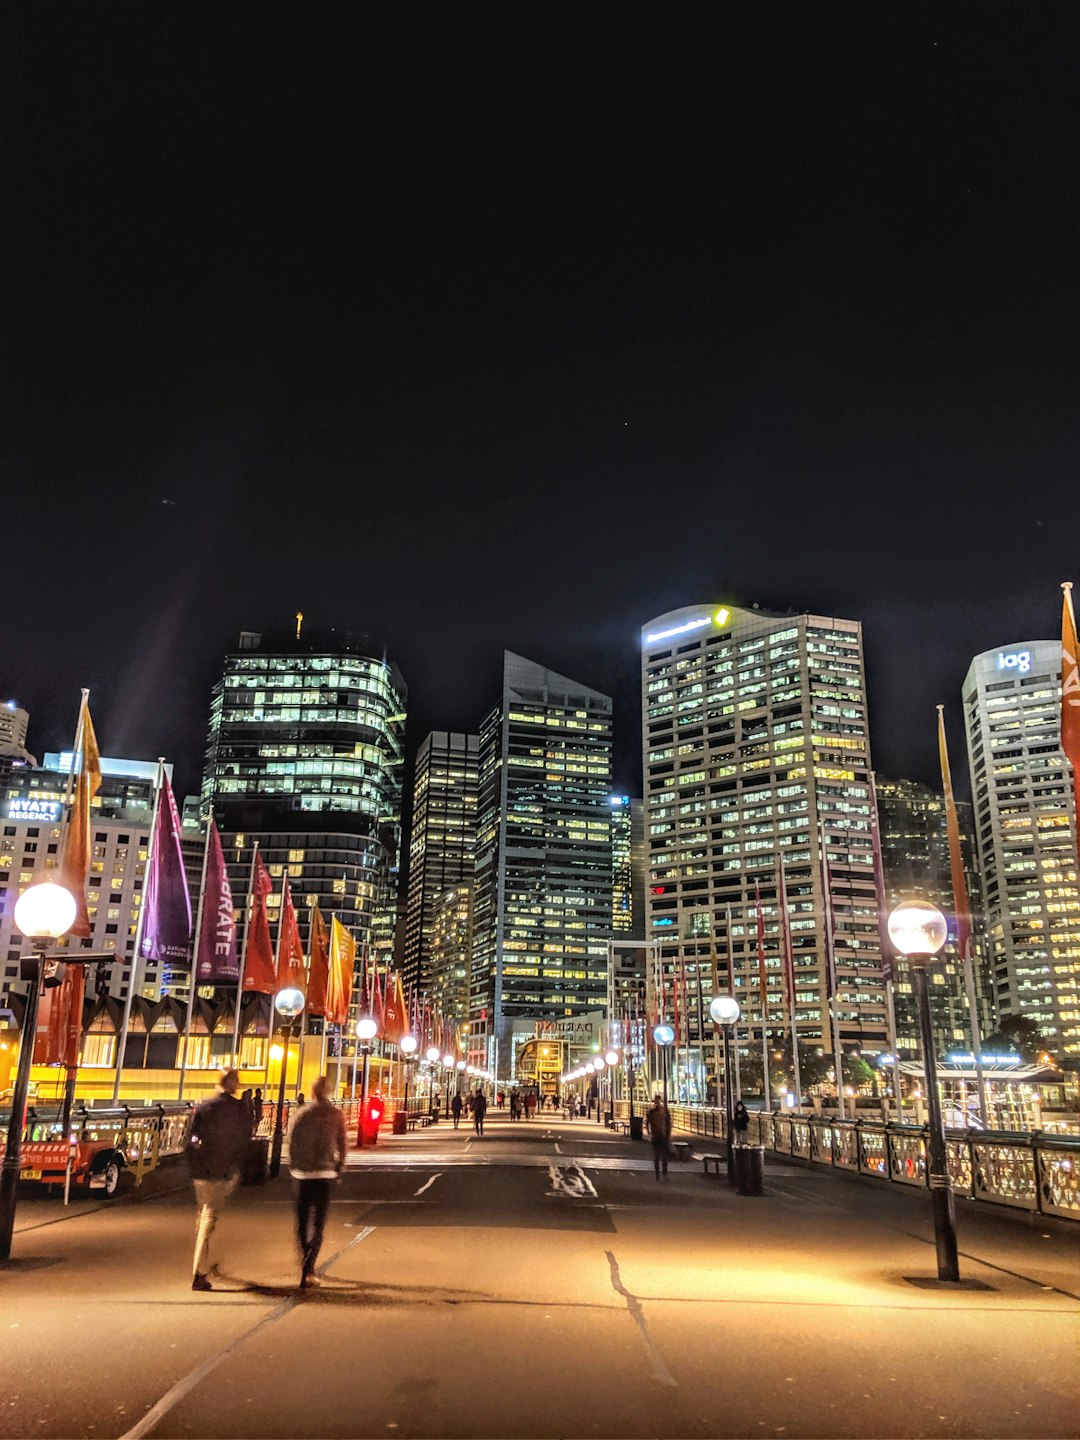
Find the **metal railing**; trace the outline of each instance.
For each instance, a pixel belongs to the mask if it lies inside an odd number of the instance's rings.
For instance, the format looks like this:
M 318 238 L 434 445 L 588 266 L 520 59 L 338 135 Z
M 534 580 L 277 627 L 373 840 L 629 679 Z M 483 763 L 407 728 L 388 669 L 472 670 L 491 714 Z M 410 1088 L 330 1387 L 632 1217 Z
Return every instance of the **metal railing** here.
M 1031 1132 L 947 1130 L 947 1161 L 955 1193 L 962 1198 L 1080 1221 L 1080 1137 Z M 925 1127 L 863 1120 L 841 1121 L 826 1116 L 752 1113 L 746 1139 L 786 1157 L 906 1185 L 928 1188 L 927 1148 L 928 1134 Z M 724 1139 L 724 1114 L 719 1108 L 671 1106 L 674 1130 L 715 1140 Z M 628 1101 L 615 1101 L 615 1115 L 622 1120 L 629 1116 Z

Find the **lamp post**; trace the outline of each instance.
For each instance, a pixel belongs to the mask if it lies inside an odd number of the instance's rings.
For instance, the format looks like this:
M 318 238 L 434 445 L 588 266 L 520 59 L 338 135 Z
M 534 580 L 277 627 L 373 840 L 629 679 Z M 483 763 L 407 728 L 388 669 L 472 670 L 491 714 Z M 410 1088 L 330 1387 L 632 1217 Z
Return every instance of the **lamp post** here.
M 614 1119 L 615 1084 L 615 1068 L 620 1062 L 619 1052 L 613 1048 L 609 1048 L 604 1057 L 608 1070 L 608 1103 L 607 1116 L 609 1121 L 613 1123 Z
M 293 1030 L 293 1023 L 304 1009 L 305 999 L 302 991 L 293 987 L 287 987 L 278 992 L 274 999 L 274 1006 L 284 1022 L 282 1027 L 284 1044 L 281 1067 L 269 1172 L 271 1179 L 279 1174 L 283 1143 L 284 1127 L 283 1121 L 289 1045 Z
M 448 1053 L 443 1056 L 442 1061 L 446 1074 L 446 1093 L 445 1108 L 448 1115 L 450 1110 L 451 1086 L 451 1079 L 455 1072 L 455 1063 L 453 1055 Z
M 959 1282 L 959 1273 L 954 1198 L 948 1168 L 943 1121 L 938 1088 L 936 1053 L 928 991 L 928 966 L 947 940 L 947 923 L 943 914 L 935 906 L 920 900 L 902 902 L 888 917 L 888 934 L 893 945 L 909 962 L 915 995 L 923 1054 L 928 1118 L 928 1165 L 939 1282 Z
M 20 1036 L 18 1059 L 3 1159 L 0 1169 L 0 1260 L 10 1257 L 21 1163 L 21 1142 L 37 1023 L 38 1005 L 44 959 L 53 942 L 67 933 L 75 921 L 77 908 L 74 896 L 63 886 L 48 881 L 32 885 L 19 896 L 14 909 L 15 926 L 32 944 L 37 962 L 27 996 Z
M 734 1091 L 732 1053 L 732 1033 L 741 1015 L 741 1008 L 733 995 L 718 995 L 710 1002 L 710 1015 L 715 1024 L 722 1028 L 724 1039 L 724 1067 L 726 1158 L 728 1180 L 729 1186 L 735 1184 L 733 1105 Z
M 408 1034 L 403 1036 L 399 1042 L 399 1049 L 402 1053 L 405 1073 L 404 1110 L 407 1118 L 408 1112 L 410 1076 L 411 1066 L 414 1061 L 418 1043 L 414 1035 Z
M 362 1144 L 364 1116 L 366 1112 L 369 1088 L 369 1074 L 371 1043 L 378 1031 L 378 1024 L 371 1016 L 362 1016 L 356 1023 L 356 1034 L 358 1041 L 362 1042 L 361 1115 L 361 1123 L 358 1128 Z
M 441 1057 L 439 1046 L 431 1045 L 425 1050 L 425 1057 L 429 1065 L 429 1119 L 434 1117 L 435 1100 L 437 1093 L 436 1067 Z
M 666 1107 L 668 1102 L 668 1078 L 669 1050 L 675 1039 L 674 1028 L 665 1023 L 654 1026 L 652 1033 L 654 1042 L 660 1048 L 663 1090 L 663 1099 Z

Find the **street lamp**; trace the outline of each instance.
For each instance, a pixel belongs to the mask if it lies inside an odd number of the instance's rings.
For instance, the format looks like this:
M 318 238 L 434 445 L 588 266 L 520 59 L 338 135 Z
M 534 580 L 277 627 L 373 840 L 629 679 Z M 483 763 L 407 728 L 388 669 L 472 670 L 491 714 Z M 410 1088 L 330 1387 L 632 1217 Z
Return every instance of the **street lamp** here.
M 409 1087 L 411 1066 L 414 1060 L 418 1044 L 416 1038 L 410 1034 L 405 1034 L 399 1042 L 399 1048 L 404 1058 L 405 1076 L 404 1110 L 407 1118 L 409 1101 Z
M 58 884 L 46 881 L 31 886 L 19 896 L 14 909 L 15 926 L 32 944 L 37 962 L 26 1000 L 20 1036 L 18 1059 L 3 1160 L 0 1166 L 0 1260 L 10 1256 L 21 1166 L 21 1144 L 33 1051 L 37 1028 L 37 1014 L 44 959 L 52 943 L 67 933 L 75 921 L 77 910 L 76 900 L 70 891 Z
M 437 1090 L 434 1067 L 438 1064 L 441 1054 L 439 1047 L 435 1045 L 429 1045 L 425 1052 L 425 1057 L 430 1067 L 428 1078 L 429 1082 L 429 1119 L 433 1119 Z
M 445 1105 L 447 1113 L 449 1113 L 450 1107 L 450 1098 L 451 1076 L 453 1075 L 455 1067 L 455 1062 L 452 1054 L 443 1054 L 442 1061 L 446 1075 L 446 1094 Z
M 361 1118 L 358 1130 L 361 1146 L 363 1143 L 364 1126 L 369 1088 L 369 1072 L 371 1043 L 378 1031 L 378 1023 L 371 1016 L 362 1016 L 356 1021 L 356 1039 L 361 1042 L 362 1054 L 361 1101 Z M 354 1064 L 353 1076 L 354 1096 L 355 1094 L 355 1066 Z
M 269 1173 L 271 1178 L 277 1177 L 280 1169 L 284 1129 L 283 1120 L 289 1044 L 293 1029 L 293 1022 L 304 1010 L 305 1000 L 303 992 L 295 987 L 287 987 L 278 992 L 274 999 L 274 1007 L 284 1022 L 282 1029 L 284 1041 Z
M 913 981 L 923 1054 L 928 1118 L 929 1183 L 932 1205 L 939 1282 L 959 1282 L 959 1273 L 954 1198 L 948 1169 L 945 1137 L 938 1085 L 936 1053 L 928 991 L 928 966 L 947 940 L 947 922 L 940 910 L 925 901 L 914 900 L 901 903 L 888 917 L 888 934 L 895 949 L 908 960 Z
M 652 1032 L 654 1043 L 660 1048 L 663 1084 L 663 1096 L 665 1107 L 668 1101 L 668 1081 L 669 1047 L 674 1043 L 675 1032 L 672 1026 L 663 1023 L 655 1026 Z
M 734 1144 L 732 1034 L 741 1014 L 741 1008 L 733 995 L 718 995 L 710 1002 L 710 1018 L 722 1028 L 724 1037 L 725 1126 L 726 1130 L 726 1156 L 728 1180 L 729 1185 L 735 1185 Z

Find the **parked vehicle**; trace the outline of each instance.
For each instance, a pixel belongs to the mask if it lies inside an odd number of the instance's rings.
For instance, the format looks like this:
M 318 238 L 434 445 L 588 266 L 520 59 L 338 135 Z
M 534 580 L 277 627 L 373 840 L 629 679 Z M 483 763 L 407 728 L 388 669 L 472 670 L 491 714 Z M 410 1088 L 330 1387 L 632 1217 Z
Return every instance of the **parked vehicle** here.
M 92 1108 L 79 1107 L 73 1112 L 69 1134 L 65 1136 L 58 1116 L 43 1117 L 33 1107 L 28 1111 L 21 1151 L 21 1181 L 47 1185 L 65 1185 L 70 1165 L 70 1183 L 112 1198 L 119 1192 L 124 1176 L 132 1176 L 136 1186 L 162 1162 L 183 1154 L 194 1108 L 191 1104 L 164 1103 L 143 1107 Z

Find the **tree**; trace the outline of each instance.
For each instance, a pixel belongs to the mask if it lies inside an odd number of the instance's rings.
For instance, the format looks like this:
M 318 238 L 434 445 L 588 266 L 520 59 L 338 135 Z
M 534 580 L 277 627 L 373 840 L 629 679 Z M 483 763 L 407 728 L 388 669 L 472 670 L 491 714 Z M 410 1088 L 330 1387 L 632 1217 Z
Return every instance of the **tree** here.
M 1009 1016 L 1002 1020 L 997 1031 L 983 1040 L 982 1049 L 988 1053 L 1008 1053 L 1019 1054 L 1027 1063 L 1037 1063 L 1039 1056 L 1050 1049 L 1050 1043 L 1036 1023 L 1023 1016 Z

